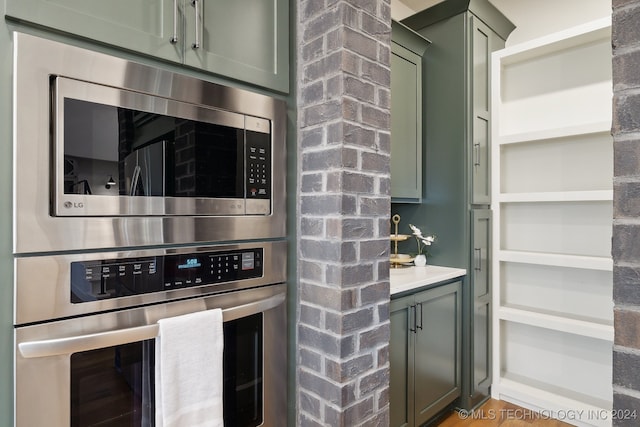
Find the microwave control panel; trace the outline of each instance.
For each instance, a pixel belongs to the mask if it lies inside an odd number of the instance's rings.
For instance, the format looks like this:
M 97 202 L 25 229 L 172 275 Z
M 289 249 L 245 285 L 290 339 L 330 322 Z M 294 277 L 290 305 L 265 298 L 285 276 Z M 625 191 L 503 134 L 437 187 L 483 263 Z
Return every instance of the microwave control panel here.
M 71 303 L 77 303 L 123 297 L 170 290 L 239 281 L 263 276 L 263 248 L 248 249 L 214 252 L 204 252 L 181 254 L 173 254 L 145 257 L 81 261 L 71 263 Z
M 246 178 L 246 197 L 249 199 L 269 199 L 271 194 L 271 164 L 270 141 L 270 134 L 247 131 L 246 134 L 247 141 Z

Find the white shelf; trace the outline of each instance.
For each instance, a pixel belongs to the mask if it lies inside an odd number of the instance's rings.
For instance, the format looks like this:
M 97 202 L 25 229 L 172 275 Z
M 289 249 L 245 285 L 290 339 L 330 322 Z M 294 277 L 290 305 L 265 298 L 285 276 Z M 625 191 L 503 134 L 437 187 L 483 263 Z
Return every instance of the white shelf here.
M 501 145 L 523 143 L 527 143 L 535 141 L 541 141 L 592 134 L 605 133 L 610 133 L 612 124 L 611 121 L 603 121 L 599 122 L 594 122 L 560 128 L 556 128 L 505 135 L 500 135 L 497 139 L 497 143 Z
M 613 201 L 613 190 L 593 190 L 591 191 L 566 191 L 544 192 L 516 193 L 500 193 L 498 201 L 502 203 L 543 202 L 569 202 L 592 201 Z
M 577 47 L 603 39 L 609 39 L 611 31 L 611 16 L 599 19 L 542 37 L 503 49 L 494 54 L 496 57 L 501 58 L 501 62 L 507 64 L 525 62 L 531 59 L 557 52 Z
M 560 138 L 528 141 L 528 143 L 502 145 L 498 147 L 499 157 L 496 161 L 500 168 L 501 176 L 499 191 L 505 193 L 564 192 L 607 190 L 612 190 L 613 164 L 613 149 L 612 138 L 609 131 L 567 136 Z
M 539 311 L 535 311 L 521 307 L 507 306 L 503 306 L 498 309 L 499 320 L 500 319 L 529 325 L 588 337 L 598 339 L 612 341 L 614 334 L 613 324 L 604 323 L 599 319 L 593 319 L 573 317 L 569 317 L 565 314 L 557 313 L 546 313 Z
M 499 70 L 499 79 L 494 103 L 499 121 L 494 139 L 500 144 L 559 138 L 572 135 L 605 131 L 611 127 L 611 98 L 612 94 L 610 24 L 610 19 L 603 19 L 565 31 L 496 52 L 493 56 L 493 70 Z M 594 62 L 595 57 L 603 60 Z
M 612 402 L 593 398 L 536 381 L 532 379 L 512 374 L 504 373 L 495 389 L 500 391 L 493 394 L 494 398 L 505 400 L 546 416 L 557 418 L 563 418 L 562 421 L 581 426 L 587 426 L 608 427 L 612 425 L 611 416 Z M 571 413 L 573 420 L 567 419 Z
M 611 135 L 611 99 L 610 18 L 605 18 L 496 52 L 492 55 L 492 139 L 493 261 L 493 396 L 556 417 L 571 424 L 583 426 L 611 426 L 613 322 L 611 236 L 611 220 L 613 216 L 613 143 Z
M 546 253 L 502 250 L 497 252 L 497 260 L 503 262 L 513 262 L 553 266 L 598 270 L 609 271 L 613 271 L 613 262 L 611 258 L 607 257 L 597 257 Z
M 613 204 L 609 201 L 591 201 L 573 202 L 559 201 L 554 203 L 543 203 L 537 202 L 502 204 L 500 208 L 500 221 L 499 225 L 500 237 L 498 241 L 502 250 L 557 254 L 564 254 L 580 256 L 611 258 L 611 240 L 612 230 L 611 223 L 613 216 Z
M 500 282 L 496 283 L 501 297 L 499 306 L 520 309 L 525 311 L 596 323 L 598 328 L 602 325 L 613 325 L 612 271 L 587 269 L 512 262 L 500 262 L 497 274 L 500 278 Z
M 611 341 L 519 322 L 500 320 L 503 330 L 500 342 L 504 358 L 498 371 L 503 375 L 521 378 L 523 383 L 537 386 L 547 391 L 556 392 L 561 389 L 564 395 L 583 402 L 589 402 L 597 406 L 612 400 L 612 362 L 613 354 Z

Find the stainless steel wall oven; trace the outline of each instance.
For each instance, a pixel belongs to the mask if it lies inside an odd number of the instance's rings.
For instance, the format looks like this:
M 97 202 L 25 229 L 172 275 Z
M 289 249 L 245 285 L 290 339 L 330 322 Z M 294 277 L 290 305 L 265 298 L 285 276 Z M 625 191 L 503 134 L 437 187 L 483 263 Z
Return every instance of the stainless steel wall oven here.
M 199 357 L 203 362 L 220 361 L 222 408 L 225 426 L 251 427 L 280 425 L 287 415 L 287 378 L 286 273 L 285 150 L 286 104 L 281 100 L 21 33 L 14 33 L 14 196 L 13 205 L 15 372 L 15 426 L 156 426 L 154 413 L 158 413 L 158 369 L 163 352 L 156 345 L 163 341 L 162 325 L 173 319 L 217 312 L 224 349 L 220 358 L 204 351 Z
M 154 426 L 154 366 L 156 358 L 153 342 L 158 335 L 158 320 L 217 308 L 222 309 L 224 324 L 223 391 L 225 426 L 278 426 L 286 416 L 286 327 L 285 286 L 286 245 L 283 241 L 169 249 L 24 257 L 16 259 L 15 400 L 16 427 L 27 427 L 45 425 L 53 427 L 82 426 Z

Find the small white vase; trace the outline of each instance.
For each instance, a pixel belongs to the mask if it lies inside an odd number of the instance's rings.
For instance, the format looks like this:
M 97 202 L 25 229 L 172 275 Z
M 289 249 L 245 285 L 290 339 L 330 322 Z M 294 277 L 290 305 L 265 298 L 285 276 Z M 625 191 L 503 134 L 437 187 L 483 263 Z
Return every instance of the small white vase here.
M 418 267 L 421 267 L 426 266 L 427 262 L 426 255 L 422 254 L 419 254 L 418 256 L 417 254 L 414 260 L 414 265 Z

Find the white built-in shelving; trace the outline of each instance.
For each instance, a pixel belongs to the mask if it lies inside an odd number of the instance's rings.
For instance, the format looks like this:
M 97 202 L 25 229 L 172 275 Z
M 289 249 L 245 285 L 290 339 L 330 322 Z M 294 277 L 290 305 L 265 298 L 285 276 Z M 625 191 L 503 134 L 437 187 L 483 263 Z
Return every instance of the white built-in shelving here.
M 611 133 L 611 50 L 610 19 L 606 18 L 495 52 L 492 58 L 492 141 L 493 279 L 493 397 L 506 400 L 559 417 L 575 425 L 607 426 L 611 425 L 613 321 L 611 238 L 612 207 L 613 147 Z

